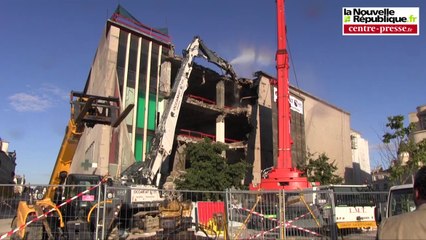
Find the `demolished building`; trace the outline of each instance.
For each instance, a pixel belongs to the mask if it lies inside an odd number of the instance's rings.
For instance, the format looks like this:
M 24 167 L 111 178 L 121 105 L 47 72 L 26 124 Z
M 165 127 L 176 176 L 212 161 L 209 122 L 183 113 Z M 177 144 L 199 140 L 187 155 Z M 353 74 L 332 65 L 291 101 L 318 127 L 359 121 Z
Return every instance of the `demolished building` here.
M 117 176 L 128 166 L 135 161 L 143 161 L 148 151 L 161 115 L 170 96 L 172 86 L 181 63 L 181 57 L 175 56 L 173 47 L 168 36 L 139 22 L 123 9 L 119 8 L 108 21 L 105 31 L 105 36 L 101 41 L 86 84 L 84 91 L 89 94 L 118 97 L 121 101 L 121 109 L 126 108 L 129 104 L 134 104 L 134 108 L 116 132 L 105 126 L 96 126 L 92 129 L 88 129 L 82 136 L 71 167 L 71 172 L 106 174 Z M 227 159 L 245 159 L 244 149 L 250 129 L 248 118 L 250 109 L 240 107 L 238 97 L 244 83 L 231 80 L 210 69 L 194 63 L 193 70 L 189 79 L 189 85 L 184 97 L 176 129 L 176 138 L 174 150 L 167 161 L 162 165 L 162 171 L 169 173 L 179 160 L 175 152 L 181 150 L 183 144 L 207 137 L 230 145 L 230 150 L 227 154 Z
M 108 19 L 83 91 L 90 94 L 116 97 L 120 99 L 121 110 L 132 104 L 134 108 L 116 131 L 107 126 L 96 126 L 91 129 L 86 129 L 77 148 L 71 168 L 71 172 L 117 176 L 133 162 L 144 161 L 149 150 L 160 118 L 171 93 L 171 89 L 182 60 L 174 51 L 174 47 L 168 35 L 142 24 L 122 7 L 118 7 L 112 17 Z M 229 162 L 244 160 L 253 165 L 253 171 L 247 174 L 246 183 L 260 181 L 262 171 L 274 165 L 276 153 L 276 104 L 274 100 L 274 78 L 264 72 L 257 72 L 253 79 L 240 78 L 236 81 L 228 78 L 204 64 L 194 64 L 193 70 L 189 78 L 189 85 L 185 93 L 176 129 L 172 153 L 162 166 L 163 179 L 184 166 L 182 154 L 186 144 L 206 138 L 229 145 L 226 157 Z M 305 159 L 306 151 L 331 153 L 330 159 L 336 159 L 340 175 L 349 183 L 353 182 L 348 170 L 352 164 L 350 144 L 350 114 L 295 88 L 291 88 L 291 94 L 298 103 L 303 103 L 302 108 L 293 108 L 292 115 L 293 160 L 295 164 Z M 330 139 L 329 145 L 323 143 Z

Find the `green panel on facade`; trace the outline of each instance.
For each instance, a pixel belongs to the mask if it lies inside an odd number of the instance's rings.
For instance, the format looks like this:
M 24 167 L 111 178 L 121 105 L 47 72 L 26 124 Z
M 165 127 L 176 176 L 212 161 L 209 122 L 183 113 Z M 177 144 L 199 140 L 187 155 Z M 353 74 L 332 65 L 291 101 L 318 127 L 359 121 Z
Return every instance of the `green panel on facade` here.
M 151 94 L 150 94 L 149 98 L 148 109 L 148 121 L 147 128 L 150 130 L 155 130 L 155 126 L 156 110 L 156 102 L 155 95 Z M 142 95 L 140 91 L 138 100 L 137 119 L 137 128 L 142 128 L 144 127 L 145 117 L 145 96 L 144 94 L 142 98 Z
M 143 144 L 143 137 L 141 134 L 137 134 L 136 137 L 135 146 L 135 160 L 138 162 L 142 160 Z M 151 141 L 153 137 L 153 136 L 148 135 L 147 138 L 147 146 L 146 151 L 149 152 L 150 150 L 151 145 Z
M 148 108 L 147 129 L 150 130 L 155 131 L 156 125 L 156 116 L 157 112 L 156 107 L 156 99 L 154 94 L 150 94 L 149 97 Z M 139 91 L 137 114 L 136 126 L 139 132 L 144 129 L 145 115 L 145 94 Z M 136 161 L 142 161 L 143 141 L 143 134 L 136 134 L 135 145 L 135 157 Z M 149 151 L 152 136 L 147 135 L 147 142 L 146 151 Z
M 151 94 L 150 93 L 149 100 L 149 106 L 148 123 L 148 129 L 151 130 L 155 130 L 156 124 L 155 120 L 156 118 L 156 102 L 155 95 Z
M 135 144 L 135 158 L 136 162 L 138 162 L 142 160 L 142 156 L 143 136 L 139 134 L 136 135 Z
M 145 98 L 143 97 L 141 97 L 141 92 L 139 92 L 138 102 L 137 105 L 138 105 L 137 112 L 137 118 L 136 127 L 139 128 L 143 128 L 144 126 L 144 116 L 145 102 Z

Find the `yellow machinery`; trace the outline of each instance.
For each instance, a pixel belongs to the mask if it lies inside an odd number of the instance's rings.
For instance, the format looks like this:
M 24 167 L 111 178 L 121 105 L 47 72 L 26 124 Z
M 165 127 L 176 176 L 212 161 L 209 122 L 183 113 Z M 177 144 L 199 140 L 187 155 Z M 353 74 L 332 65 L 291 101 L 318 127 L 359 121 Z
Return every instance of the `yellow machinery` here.
M 118 98 L 98 96 L 75 92 L 71 92 L 71 115 L 59 153 L 49 182 L 49 186 L 46 193 L 42 199 L 25 201 L 21 201 L 18 206 L 17 214 L 12 224 L 12 228 L 21 227 L 19 231 L 13 235 L 11 239 L 42 239 L 47 237 L 49 239 L 57 239 L 63 237 L 64 233 L 64 228 L 68 229 L 73 229 L 72 224 L 81 226 L 84 222 L 79 221 L 71 221 L 69 214 L 71 214 L 70 208 L 65 208 L 60 210 L 56 207 L 66 196 L 70 196 L 74 193 L 67 193 L 68 189 L 63 189 L 60 185 L 81 184 L 96 184 L 101 180 L 101 176 L 78 174 L 69 174 L 70 167 L 81 136 L 86 127 L 91 128 L 98 124 L 109 125 L 113 127 L 118 126 L 125 116 L 129 113 L 133 106 L 131 104 L 119 117 L 119 102 Z M 54 222 L 53 226 L 58 229 L 51 229 L 53 224 L 47 223 L 46 219 L 36 222 L 24 227 L 25 223 L 49 211 L 54 215 Z

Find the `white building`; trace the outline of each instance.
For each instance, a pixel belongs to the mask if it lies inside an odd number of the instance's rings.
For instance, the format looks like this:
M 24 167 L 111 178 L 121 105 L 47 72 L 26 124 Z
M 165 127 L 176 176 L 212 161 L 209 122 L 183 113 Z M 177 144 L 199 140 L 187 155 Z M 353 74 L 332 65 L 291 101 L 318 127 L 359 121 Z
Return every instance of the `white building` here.
M 361 134 L 351 129 L 351 144 L 352 154 L 353 174 L 353 178 L 356 184 L 363 184 L 367 182 L 371 182 L 371 171 L 369 154 L 369 150 L 368 141 L 362 138 Z
M 416 143 L 420 142 L 421 141 L 426 138 L 426 105 L 422 105 L 422 106 L 417 107 L 417 112 L 410 113 L 409 116 L 409 122 L 415 124 L 415 129 L 412 134 L 411 136 Z

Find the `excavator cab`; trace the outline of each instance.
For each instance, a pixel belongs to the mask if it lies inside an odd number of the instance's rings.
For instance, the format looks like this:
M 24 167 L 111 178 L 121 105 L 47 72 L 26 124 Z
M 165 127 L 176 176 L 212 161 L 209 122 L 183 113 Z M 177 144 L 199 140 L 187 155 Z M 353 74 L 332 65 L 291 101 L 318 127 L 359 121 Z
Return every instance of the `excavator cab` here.
M 65 224 L 66 222 L 65 230 L 68 234 L 68 239 L 94 239 L 91 235 L 95 232 L 96 226 L 96 205 L 99 201 L 99 199 L 103 199 L 103 192 L 101 188 L 97 188 L 90 190 L 91 187 L 97 184 L 102 180 L 100 176 L 96 175 L 82 174 L 71 174 L 66 178 L 62 199 L 63 202 L 83 192 L 88 191 L 80 197 L 66 205 L 61 209 Z
M 101 200 L 103 193 L 98 187 L 84 194 L 78 199 L 64 206 L 63 215 L 68 220 L 82 219 L 86 219 L 89 211 L 98 200 L 100 196 Z M 75 196 L 80 193 L 90 189 L 93 186 L 97 184 L 102 180 L 100 176 L 96 175 L 84 174 L 70 174 L 67 178 L 64 189 L 62 197 L 62 201 L 64 201 Z

